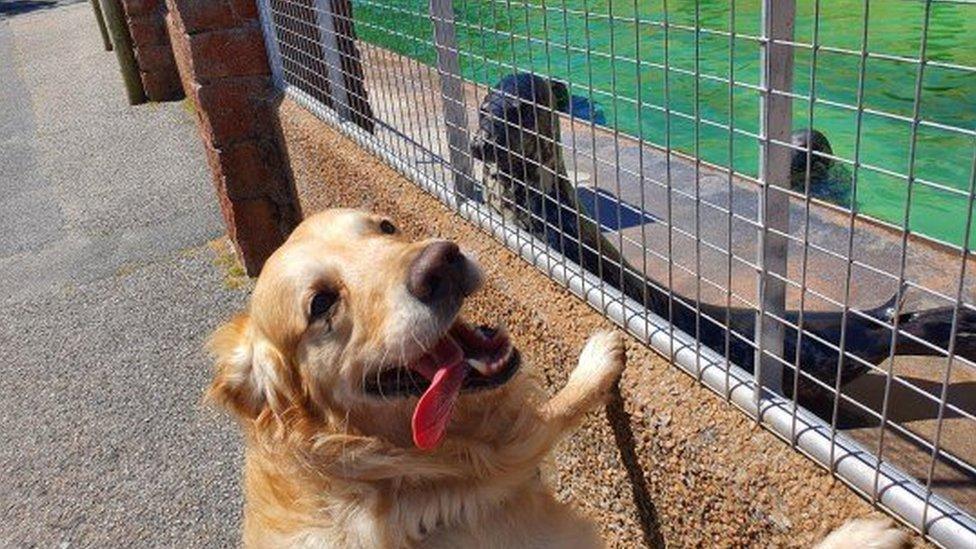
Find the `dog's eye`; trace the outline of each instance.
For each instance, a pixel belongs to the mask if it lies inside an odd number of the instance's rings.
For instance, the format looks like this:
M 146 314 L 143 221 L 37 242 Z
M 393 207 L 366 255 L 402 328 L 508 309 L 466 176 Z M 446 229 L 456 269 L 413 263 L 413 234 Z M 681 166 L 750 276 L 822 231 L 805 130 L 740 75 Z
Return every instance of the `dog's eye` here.
M 338 300 L 338 293 L 330 290 L 324 290 L 316 293 L 311 301 L 309 313 L 310 320 L 315 320 L 329 313 Z
M 396 233 L 396 227 L 388 220 L 382 220 L 379 226 L 381 231 L 385 234 L 391 235 Z

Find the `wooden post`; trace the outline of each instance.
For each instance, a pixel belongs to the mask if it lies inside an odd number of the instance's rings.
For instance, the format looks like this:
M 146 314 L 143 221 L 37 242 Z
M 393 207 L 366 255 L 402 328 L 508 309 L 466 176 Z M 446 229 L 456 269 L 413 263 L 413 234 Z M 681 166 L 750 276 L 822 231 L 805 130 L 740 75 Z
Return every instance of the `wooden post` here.
M 115 52 L 118 60 L 128 99 L 130 105 L 135 105 L 147 102 L 133 50 L 130 36 L 123 9 L 119 0 L 100 0 L 105 21 L 111 36 Z
M 472 175 L 472 168 L 463 85 L 461 75 L 455 27 L 455 19 L 452 0 L 430 0 L 429 9 L 434 28 L 434 40 L 437 53 L 437 63 L 446 125 L 448 137 L 450 163 L 454 170 L 454 180 L 455 190 L 463 197 L 475 197 Z
M 336 30 L 339 49 L 342 55 L 342 63 L 345 86 L 348 92 L 352 108 L 351 115 L 354 123 L 371 133 L 374 131 L 374 118 L 365 87 L 365 77 L 360 58 L 360 53 L 356 45 L 356 38 L 351 0 L 332 0 L 334 20 L 334 26 Z
M 314 10 L 327 76 L 332 107 L 342 120 L 350 120 L 351 106 L 343 74 L 342 57 L 339 46 L 334 14 L 331 0 L 314 0 Z
M 112 43 L 105 22 L 99 2 L 99 0 L 90 0 L 90 3 L 93 9 L 95 19 L 99 29 L 103 42 L 104 47 L 106 51 L 112 51 L 113 49 Z
M 789 233 L 789 197 L 782 189 L 790 188 L 790 152 L 789 147 L 772 142 L 789 143 L 792 129 L 792 99 L 788 94 L 792 93 L 794 60 L 792 46 L 782 42 L 793 40 L 795 0 L 763 0 L 763 36 L 767 39 L 762 43 L 763 90 L 761 116 L 763 143 L 760 160 L 760 174 L 765 186 L 760 193 L 760 220 L 762 228 L 758 257 L 762 271 L 758 286 L 762 312 L 757 320 L 755 337 L 761 352 L 755 356 L 755 376 L 758 385 L 756 399 L 760 398 L 763 389 L 782 395 L 783 365 L 775 357 L 783 358 L 785 325 L 772 317 L 785 318 L 788 240 L 785 235 Z
M 368 98 L 364 82 L 364 76 L 359 51 L 355 43 L 356 39 L 351 2 L 347 0 L 313 0 L 329 85 L 332 107 L 342 119 L 351 121 L 372 134 L 374 127 L 373 113 Z

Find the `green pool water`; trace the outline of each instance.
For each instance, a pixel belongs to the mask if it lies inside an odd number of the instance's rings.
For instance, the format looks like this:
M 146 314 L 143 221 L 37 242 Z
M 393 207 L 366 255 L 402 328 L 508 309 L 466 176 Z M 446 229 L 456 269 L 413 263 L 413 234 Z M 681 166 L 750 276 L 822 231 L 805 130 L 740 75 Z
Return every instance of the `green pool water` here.
M 608 125 L 661 146 L 665 144 L 746 174 L 757 173 L 759 146 L 754 137 L 735 133 L 730 158 L 730 131 L 672 113 L 668 126 L 663 108 L 698 118 L 757 134 L 759 129 L 759 94 L 747 86 L 760 84 L 759 46 L 755 40 L 739 36 L 731 46 L 729 36 L 676 28 L 686 26 L 740 34 L 759 36 L 761 20 L 760 0 L 700 0 L 670 0 L 666 11 L 661 0 L 612 1 L 602 0 L 454 0 L 463 76 L 488 85 L 515 70 L 529 70 L 568 81 L 573 94 L 593 98 L 605 111 Z M 962 244 L 976 144 L 973 137 L 952 129 L 976 130 L 976 72 L 928 63 L 924 70 L 920 106 L 920 120 L 951 128 L 919 125 L 916 138 L 913 188 L 908 225 L 911 230 L 949 243 Z M 818 41 L 824 48 L 817 54 L 813 126 L 827 135 L 837 156 L 854 160 L 858 125 L 855 110 L 838 105 L 856 105 L 861 56 L 831 51 L 830 47 L 860 51 L 866 19 L 868 51 L 876 54 L 919 58 L 926 3 L 908 0 L 877 0 L 870 2 L 867 18 L 863 0 L 821 0 Z M 905 176 L 909 171 L 913 123 L 881 114 L 912 118 L 918 64 L 871 57 L 866 61 L 859 157 L 863 167 L 857 170 L 857 207 L 862 213 L 903 226 L 909 187 Z M 352 0 L 360 38 L 429 64 L 436 61 L 426 0 Z M 976 67 L 976 4 L 935 2 L 931 6 L 926 58 L 936 63 Z M 814 30 L 814 0 L 797 0 L 796 42 L 812 43 Z M 810 94 L 812 53 L 808 47 L 795 52 L 795 92 L 803 97 Z M 794 128 L 809 126 L 810 101 L 797 98 L 794 102 Z M 728 79 L 731 70 L 736 82 L 730 102 L 729 84 L 709 78 Z M 660 23 L 666 16 L 671 25 L 666 32 Z

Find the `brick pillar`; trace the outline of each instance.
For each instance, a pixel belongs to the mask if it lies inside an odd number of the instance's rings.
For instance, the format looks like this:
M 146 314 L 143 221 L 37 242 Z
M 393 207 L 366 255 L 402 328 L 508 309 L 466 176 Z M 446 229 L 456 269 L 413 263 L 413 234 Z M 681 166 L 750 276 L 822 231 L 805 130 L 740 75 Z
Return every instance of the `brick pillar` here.
M 248 273 L 256 277 L 267 257 L 280 245 L 300 220 L 301 216 L 284 150 L 278 135 L 275 113 L 277 95 L 272 82 L 255 0 L 165 0 L 169 9 L 166 22 L 186 96 L 195 104 L 199 131 L 205 147 L 227 230 Z
M 180 99 L 184 97 L 165 24 L 165 0 L 120 0 L 124 8 L 136 59 L 146 96 L 150 101 L 163 101 Z

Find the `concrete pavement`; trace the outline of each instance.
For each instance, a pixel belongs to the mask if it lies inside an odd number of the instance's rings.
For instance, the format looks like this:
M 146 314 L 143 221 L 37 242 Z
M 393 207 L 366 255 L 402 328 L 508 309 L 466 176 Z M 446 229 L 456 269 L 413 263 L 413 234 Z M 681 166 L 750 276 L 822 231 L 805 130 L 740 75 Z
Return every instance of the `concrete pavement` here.
M 231 546 L 239 539 L 241 443 L 231 420 L 199 404 L 211 367 L 202 347 L 210 330 L 244 303 L 246 292 L 228 286 L 208 244 L 223 232 L 203 153 L 190 117 L 179 103 L 128 107 L 113 53 L 104 52 L 88 3 L 0 1 L 0 218 L 0 529 L 0 547 Z

